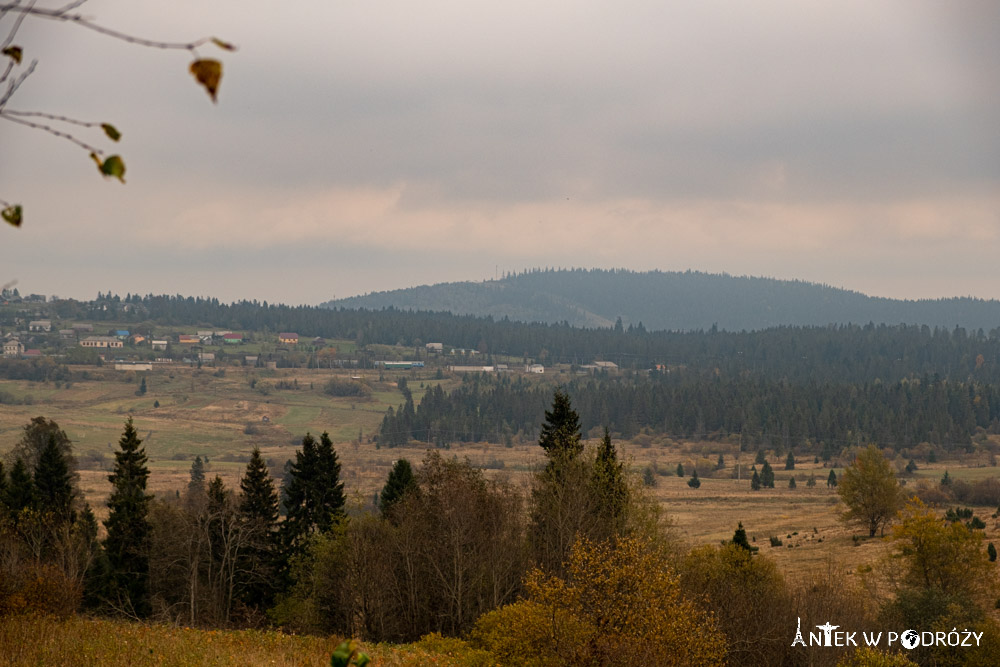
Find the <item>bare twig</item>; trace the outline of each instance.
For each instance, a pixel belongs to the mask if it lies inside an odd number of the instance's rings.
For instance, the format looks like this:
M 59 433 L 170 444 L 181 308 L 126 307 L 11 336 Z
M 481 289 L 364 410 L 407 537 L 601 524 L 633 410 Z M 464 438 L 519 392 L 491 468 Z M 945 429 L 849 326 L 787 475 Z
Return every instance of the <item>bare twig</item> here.
M 15 63 L 14 63 L 13 59 L 8 58 L 6 66 L 2 75 L 0 75 L 0 84 L 4 83 L 7 79 L 13 69 Z
M 212 37 L 207 37 L 191 42 L 184 43 L 178 42 L 166 42 L 141 38 L 108 28 L 94 22 L 79 14 L 70 14 L 67 10 L 79 5 L 72 3 L 61 9 L 52 9 L 36 8 L 30 5 L 21 7 L 18 2 L 0 4 L 0 11 L 8 11 L 22 14 L 18 20 L 23 20 L 24 16 L 29 15 L 39 18 L 72 23 L 119 40 L 152 48 L 194 51 L 197 47 L 212 41 Z
M 17 77 L 9 82 L 7 91 L 0 98 L 0 111 L 2 111 L 10 98 L 13 94 L 20 86 L 33 72 L 37 64 L 37 60 L 33 60 L 26 70 Z
M 25 7 L 20 7 L 19 0 L 11 5 L 8 11 L 17 11 L 22 12 L 15 20 L 11 30 L 8 34 L 3 43 L 0 43 L 0 49 L 4 49 L 12 43 L 13 39 L 27 15 L 33 12 L 36 0 L 31 0 Z M 0 7 L 0 16 L 7 13 L 1 5 Z
M 0 118 L 32 128 L 44 131 L 56 136 L 67 140 L 94 154 L 103 155 L 104 151 L 84 142 L 69 134 L 56 129 L 50 126 L 24 120 L 5 111 L 0 111 Z
M 26 117 L 38 117 L 50 120 L 68 123 L 84 127 L 98 127 L 103 124 L 99 122 L 92 122 L 82 121 L 73 118 L 42 112 L 31 112 L 8 110 L 2 110 L 4 114 L 23 118 Z

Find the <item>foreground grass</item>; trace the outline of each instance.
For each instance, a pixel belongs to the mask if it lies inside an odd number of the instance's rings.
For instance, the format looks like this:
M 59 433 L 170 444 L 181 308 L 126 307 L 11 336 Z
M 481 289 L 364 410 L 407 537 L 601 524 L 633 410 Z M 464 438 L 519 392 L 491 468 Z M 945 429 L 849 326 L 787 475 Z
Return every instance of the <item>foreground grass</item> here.
M 72 665 L 82 667 L 199 666 L 284 666 L 329 665 L 332 652 L 342 639 L 291 635 L 270 631 L 242 630 L 236 631 L 202 630 L 163 625 L 152 625 L 79 617 L 62 620 L 49 617 L 23 616 L 0 617 L 0 666 L 25 666 Z M 426 642 L 422 644 L 397 646 L 381 644 L 363 647 L 376 666 L 433 665 L 445 666 L 469 664 L 463 656 L 449 653 L 447 644 L 439 646 Z

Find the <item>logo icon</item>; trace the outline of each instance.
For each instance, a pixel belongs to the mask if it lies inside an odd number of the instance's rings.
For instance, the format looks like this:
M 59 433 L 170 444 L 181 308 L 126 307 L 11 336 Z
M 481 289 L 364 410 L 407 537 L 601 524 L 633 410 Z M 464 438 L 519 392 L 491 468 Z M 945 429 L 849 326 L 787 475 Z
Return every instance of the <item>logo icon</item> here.
M 910 649 L 916 648 L 920 642 L 920 634 L 910 628 L 901 634 L 900 641 L 905 648 Z

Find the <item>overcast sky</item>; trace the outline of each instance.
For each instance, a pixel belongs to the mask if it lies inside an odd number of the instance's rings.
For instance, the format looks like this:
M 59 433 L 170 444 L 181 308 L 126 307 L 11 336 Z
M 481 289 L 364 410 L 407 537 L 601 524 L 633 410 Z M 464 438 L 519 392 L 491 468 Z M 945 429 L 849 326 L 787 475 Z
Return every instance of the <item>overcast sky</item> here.
M 124 135 L 118 146 L 81 127 L 78 135 L 124 156 L 127 185 L 103 180 L 83 149 L 0 119 L 0 198 L 25 206 L 24 228 L 0 227 L 0 284 L 17 278 L 21 291 L 91 299 L 99 291 L 186 294 L 310 304 L 371 291 L 453 280 L 477 280 L 536 266 L 693 270 L 804 279 L 886 296 L 914 298 L 966 295 L 1000 297 L 1000 3 L 974 0 L 657 2 L 368 0 L 275 2 L 91 0 L 80 10 L 104 25 L 150 39 L 186 41 L 213 34 L 240 46 L 235 54 L 204 46 L 200 56 L 222 58 L 225 69 L 216 106 L 188 73 L 189 54 L 137 47 L 64 24 L 26 21 L 15 41 L 38 66 L 8 107 L 114 123 Z M 0 42 L 12 22 L 0 22 Z

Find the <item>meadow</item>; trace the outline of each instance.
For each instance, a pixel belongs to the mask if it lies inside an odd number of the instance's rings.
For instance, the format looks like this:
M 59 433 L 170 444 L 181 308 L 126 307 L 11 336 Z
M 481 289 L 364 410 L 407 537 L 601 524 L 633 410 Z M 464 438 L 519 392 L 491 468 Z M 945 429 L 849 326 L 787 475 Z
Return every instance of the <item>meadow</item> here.
M 207 476 L 219 475 L 231 489 L 237 486 L 252 447 L 260 447 L 274 474 L 279 474 L 306 432 L 329 431 L 340 458 L 348 503 L 356 512 L 370 506 L 397 458 L 420 462 L 428 447 L 419 443 L 393 448 L 379 448 L 372 439 L 386 410 L 404 402 L 396 380 L 405 376 L 416 403 L 436 383 L 448 390 L 462 382 L 459 375 L 436 379 L 432 368 L 393 372 L 316 369 L 261 369 L 234 365 L 201 368 L 171 364 L 142 374 L 109 368 L 75 367 L 76 372 L 88 371 L 89 379 L 66 384 L 2 380 L 0 389 L 18 398 L 31 397 L 28 405 L 4 405 L 0 413 L 0 457 L 15 443 L 22 427 L 38 414 L 58 422 L 72 440 L 80 469 L 80 488 L 100 519 L 104 517 L 110 487 L 107 478 L 125 419 L 131 414 L 149 457 L 151 492 L 172 496 L 186 486 L 192 459 L 198 455 L 207 460 Z M 655 469 L 655 486 L 649 489 L 669 516 L 675 538 L 687 547 L 730 539 L 741 521 L 755 545 L 775 560 L 783 572 L 794 581 L 822 567 L 851 572 L 878 559 L 888 549 L 884 540 L 855 539 L 862 531 L 839 520 L 843 508 L 834 490 L 825 485 L 830 468 L 810 457 L 799 457 L 794 471 L 784 471 L 784 459 L 769 458 L 776 475 L 775 489 L 749 490 L 748 474 L 754 455 L 726 442 L 685 442 L 642 433 L 631 441 L 615 443 L 637 477 L 648 467 Z M 517 438 L 508 446 L 495 443 L 451 443 L 446 453 L 468 460 L 491 475 L 504 475 L 525 489 L 544 458 L 534 439 Z M 947 469 L 952 478 L 972 481 L 1000 474 L 986 459 L 943 460 L 921 467 L 906 483 L 913 484 L 921 478 L 937 482 Z M 373 390 L 367 398 L 329 396 L 322 390 L 329 380 L 358 377 Z M 691 489 L 675 472 L 678 463 L 702 471 L 701 488 Z M 976 511 L 987 523 L 987 540 L 1000 540 L 1000 526 L 991 508 Z M 707 473 L 721 453 L 725 467 Z M 536 381 L 556 384 L 560 376 L 551 374 Z M 148 390 L 142 396 L 136 395 L 143 376 Z M 797 489 L 787 488 L 790 475 L 796 476 Z M 815 475 L 816 486 L 806 487 L 808 475 Z M 782 546 L 771 546 L 770 537 L 780 538 Z M 598 433 L 588 434 L 595 443 Z

